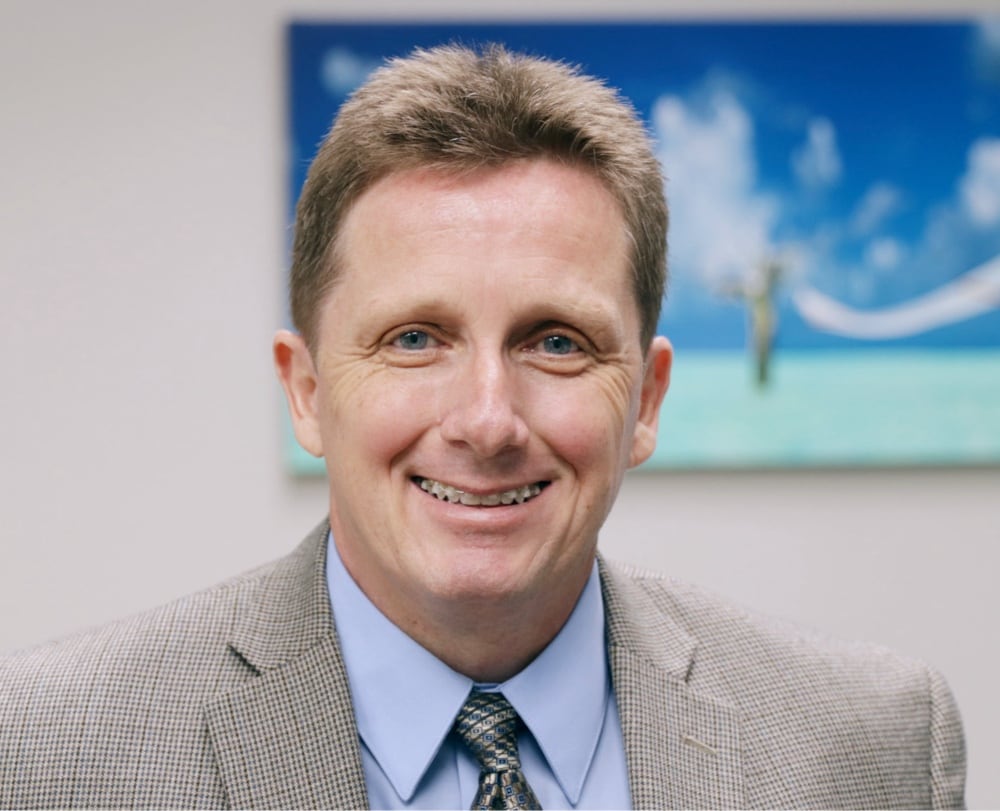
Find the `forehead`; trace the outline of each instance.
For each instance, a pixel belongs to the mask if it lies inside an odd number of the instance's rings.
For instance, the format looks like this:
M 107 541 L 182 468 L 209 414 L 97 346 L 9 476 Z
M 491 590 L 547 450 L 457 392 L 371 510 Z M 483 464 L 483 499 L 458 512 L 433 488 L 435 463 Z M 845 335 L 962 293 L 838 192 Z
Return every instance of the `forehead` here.
M 562 212 L 581 219 L 594 216 L 625 228 L 620 205 L 597 176 L 584 168 L 549 158 L 521 158 L 500 165 L 465 169 L 421 167 L 396 171 L 381 178 L 364 191 L 354 203 L 347 217 L 348 222 L 360 211 L 362 215 L 378 209 L 378 220 L 394 227 L 405 226 L 415 219 L 425 225 L 428 217 L 435 217 L 445 226 L 474 218 L 493 218 L 496 224 L 513 214 L 530 212 L 528 219 L 536 221 L 540 227 L 550 223 L 561 228 L 566 224 L 551 222 Z M 573 202 L 573 212 L 567 211 L 566 202 Z
M 400 170 L 381 178 L 358 197 L 345 218 L 337 242 L 336 257 L 340 273 L 365 263 L 374 247 L 383 252 L 406 241 L 408 249 L 433 252 L 447 248 L 448 244 L 481 242 L 491 256 L 509 254 L 512 260 L 532 249 L 552 255 L 576 256 L 597 250 L 615 258 L 603 272 L 630 286 L 628 270 L 631 242 L 618 201 L 596 176 L 585 169 L 546 158 L 516 160 L 502 165 L 461 172 L 424 168 Z

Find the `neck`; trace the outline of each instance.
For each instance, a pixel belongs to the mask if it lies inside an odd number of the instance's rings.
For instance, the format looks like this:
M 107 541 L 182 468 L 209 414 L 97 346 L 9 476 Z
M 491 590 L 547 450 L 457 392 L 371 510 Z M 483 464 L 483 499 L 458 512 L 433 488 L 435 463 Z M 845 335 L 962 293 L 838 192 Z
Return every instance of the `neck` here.
M 565 576 L 555 585 L 526 594 L 448 598 L 425 594 L 406 587 L 385 591 L 369 588 L 355 576 L 355 582 L 378 609 L 393 623 L 419 644 L 454 670 L 478 682 L 500 683 L 517 674 L 533 661 L 557 635 L 571 615 L 583 591 L 592 569 L 591 561 L 574 576 Z
M 422 646 L 454 670 L 478 682 L 501 683 L 516 675 L 535 659 L 556 636 L 570 617 L 583 586 L 560 605 L 542 607 L 533 603 L 518 605 L 471 605 L 467 602 L 442 616 L 425 613 L 419 616 L 408 613 L 402 622 L 389 618 Z

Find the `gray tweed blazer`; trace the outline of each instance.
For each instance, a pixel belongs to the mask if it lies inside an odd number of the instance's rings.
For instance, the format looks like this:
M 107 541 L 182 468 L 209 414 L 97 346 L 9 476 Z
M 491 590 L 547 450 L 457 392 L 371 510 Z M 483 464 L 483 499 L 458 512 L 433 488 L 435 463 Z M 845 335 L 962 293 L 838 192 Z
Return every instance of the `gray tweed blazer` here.
M 0 659 L 0 807 L 245 807 L 366 807 L 367 799 L 348 684 L 331 617 L 324 572 L 327 527 L 324 522 L 289 556 L 211 589 L 131 619 Z M 807 807 L 906 808 L 961 806 L 963 800 L 964 754 L 960 719 L 946 686 L 932 670 L 881 649 L 822 640 L 760 620 L 689 587 L 600 562 L 608 622 L 608 649 L 625 741 L 633 801 L 637 808 Z

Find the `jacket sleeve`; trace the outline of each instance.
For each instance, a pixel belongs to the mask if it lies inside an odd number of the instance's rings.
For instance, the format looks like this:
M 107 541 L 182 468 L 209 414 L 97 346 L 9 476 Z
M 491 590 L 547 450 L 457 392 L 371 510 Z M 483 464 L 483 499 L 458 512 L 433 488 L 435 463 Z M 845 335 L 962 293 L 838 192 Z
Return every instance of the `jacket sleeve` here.
M 964 737 L 958 708 L 950 690 L 940 674 L 931 669 L 930 674 L 930 728 L 931 750 L 930 775 L 931 781 L 931 807 L 935 809 L 959 809 L 965 807 L 964 790 L 966 771 L 966 757 Z

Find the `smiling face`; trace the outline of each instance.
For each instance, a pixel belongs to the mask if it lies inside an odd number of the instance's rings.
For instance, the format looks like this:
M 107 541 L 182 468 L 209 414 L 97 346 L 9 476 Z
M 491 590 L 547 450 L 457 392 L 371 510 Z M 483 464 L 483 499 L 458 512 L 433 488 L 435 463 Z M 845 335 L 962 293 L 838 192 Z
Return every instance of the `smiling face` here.
M 531 610 L 540 623 L 559 627 L 571 611 L 593 564 L 598 533 L 614 501 L 625 468 L 643 461 L 653 450 L 659 406 L 669 378 L 670 348 L 661 337 L 645 353 L 628 268 L 629 239 L 616 201 L 596 178 L 579 169 L 538 158 L 456 177 L 431 170 L 401 171 L 378 182 L 360 197 L 344 222 L 338 246 L 340 276 L 321 309 L 315 358 L 297 335 L 279 333 L 274 350 L 299 440 L 308 451 L 327 457 L 333 535 L 344 564 L 365 593 L 393 621 L 420 641 L 422 617 L 444 617 L 486 604 Z

